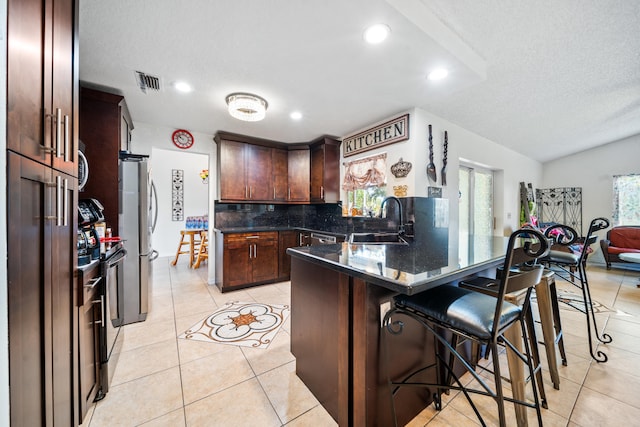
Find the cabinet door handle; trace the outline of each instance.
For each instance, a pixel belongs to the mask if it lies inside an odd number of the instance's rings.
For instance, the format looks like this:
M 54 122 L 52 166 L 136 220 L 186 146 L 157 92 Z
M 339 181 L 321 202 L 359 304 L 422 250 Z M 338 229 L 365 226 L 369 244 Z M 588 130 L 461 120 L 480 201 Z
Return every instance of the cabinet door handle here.
M 290 200 L 291 198 L 291 190 L 289 186 L 288 190 L 288 194 L 287 199 Z
M 249 198 L 247 197 L 248 193 L 247 186 L 245 186 L 244 197 L 245 199 Z
M 273 191 L 273 198 L 275 201 L 276 197 L 276 189 L 274 186 Z
M 255 235 L 256 236 L 246 236 L 245 239 L 259 239 L 259 236 Z
M 61 227 L 63 223 L 62 218 L 63 211 L 62 200 L 62 176 L 58 175 L 56 178 L 56 225 Z
M 64 119 L 64 162 L 69 162 L 69 144 L 70 146 L 69 139 L 69 116 L 65 114 Z
M 100 309 L 101 317 L 100 324 L 104 325 L 105 323 L 105 311 L 104 300 L 105 296 L 101 294 L 100 298 L 100 302 L 101 306 Z
M 254 245 L 254 258 L 257 258 L 257 245 L 254 244 L 253 247 Z
M 56 157 L 58 158 L 62 157 L 61 145 L 62 135 L 62 110 L 57 107 L 55 116 L 56 122 L 56 130 L 55 143 Z
M 40 144 L 40 148 L 45 152 L 51 153 L 55 151 L 55 147 L 51 146 Z M 51 119 L 55 117 L 55 115 L 46 113 L 44 116 L 47 119 Z M 49 140 L 45 140 L 45 142 L 47 141 Z M 45 125 L 46 127 L 46 122 Z
M 250 245 L 248 246 L 249 252 L 249 259 L 253 258 L 252 257 L 252 245 Z
M 325 187 L 321 186 L 321 198 L 324 199 L 324 188 Z
M 64 179 L 63 190 L 63 226 L 66 227 L 68 226 L 68 218 L 69 208 L 68 191 L 69 187 L 68 186 L 68 179 L 66 178 Z
M 252 199 L 252 188 L 253 187 L 249 186 L 249 199 Z

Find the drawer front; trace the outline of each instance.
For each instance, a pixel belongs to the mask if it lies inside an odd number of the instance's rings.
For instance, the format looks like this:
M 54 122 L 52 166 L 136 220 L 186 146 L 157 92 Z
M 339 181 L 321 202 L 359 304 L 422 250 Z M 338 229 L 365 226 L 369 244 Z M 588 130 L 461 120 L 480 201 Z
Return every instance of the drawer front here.
M 85 270 L 81 270 L 78 275 L 78 306 L 83 306 L 86 302 L 91 300 L 96 291 L 98 291 L 102 285 L 101 281 L 102 277 L 99 275 L 100 269 L 99 263 L 95 263 L 95 267 Z
M 272 232 L 263 232 L 247 233 L 243 233 L 225 234 L 224 239 L 225 245 L 228 243 L 233 242 L 257 240 L 278 240 L 278 231 Z

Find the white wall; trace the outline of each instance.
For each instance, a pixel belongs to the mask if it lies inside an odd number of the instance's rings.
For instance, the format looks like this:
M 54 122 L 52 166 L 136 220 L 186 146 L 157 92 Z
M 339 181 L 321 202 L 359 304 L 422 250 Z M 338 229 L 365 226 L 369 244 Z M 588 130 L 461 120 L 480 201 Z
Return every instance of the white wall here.
M 9 368 L 8 345 L 8 312 L 7 265 L 7 234 L 6 209 L 2 208 L 0 212 L 0 260 L 3 260 L 0 264 L 0 425 L 8 426 L 10 422 L 9 413 Z M 7 8 L 6 0 L 0 0 L 0 69 L 6 70 L 6 64 L 7 46 L 6 42 Z M 5 153 L 6 147 L 6 102 L 0 102 L 0 152 Z M 2 207 L 7 207 L 6 192 L 6 172 L 0 175 L 0 203 Z M 0 77 L 0 100 L 6 100 L 6 72 L 1 72 Z M 6 171 L 6 156 L 2 155 L 0 159 L 0 170 Z
M 171 174 L 171 169 L 184 169 L 185 189 L 197 189 L 202 192 L 207 186 L 208 195 L 202 195 L 200 201 L 191 199 L 189 193 L 185 193 L 185 202 L 190 203 L 185 209 L 185 216 L 200 215 L 214 212 L 213 203 L 217 196 L 216 178 L 217 174 L 216 161 L 216 146 L 212 135 L 195 132 L 191 132 L 194 137 L 194 144 L 189 150 L 183 150 L 175 147 L 171 141 L 171 137 L 175 129 L 134 121 L 134 128 L 132 134 L 131 152 L 150 155 L 153 179 L 162 185 L 169 181 L 165 181 L 167 169 Z M 159 215 L 158 224 L 153 235 L 153 241 L 154 249 L 162 248 L 161 255 L 174 255 L 179 241 L 179 230 L 183 228 L 185 223 L 171 222 L 170 191 L 158 188 L 159 198 L 162 191 L 163 203 Z M 203 185 L 198 175 L 201 170 L 208 167 L 210 175 L 208 186 Z M 215 284 L 215 273 L 214 262 L 208 264 L 208 284 Z M 211 261 L 215 256 L 215 248 L 212 242 L 209 246 Z M 208 155 L 208 164 L 202 162 L 203 157 Z M 202 202 L 206 199 L 207 209 L 203 209 Z M 154 161 L 154 157 L 158 158 L 160 164 L 156 165 Z M 166 197 L 169 197 L 169 205 L 166 205 Z M 209 220 L 210 230 L 214 223 Z M 160 218 L 164 221 L 166 225 L 161 225 Z
M 535 187 L 542 182 L 542 165 L 538 162 L 508 149 L 424 110 L 415 108 L 395 115 L 352 132 L 348 136 L 370 128 L 406 113 L 410 113 L 410 136 L 409 140 L 389 145 L 345 158 L 340 158 L 342 162 L 387 152 L 387 194 L 393 196 L 393 186 L 407 184 L 408 188 L 407 196 L 427 197 L 429 186 L 442 187 L 442 198 L 449 198 L 450 222 L 450 242 L 458 242 L 458 169 L 463 158 L 466 163 L 476 164 L 494 170 L 494 201 L 496 224 L 494 235 L 508 235 L 519 227 L 519 215 L 520 209 L 519 182 L 531 183 Z M 428 124 L 432 125 L 434 160 L 437 172 L 437 183 L 429 182 L 426 172 L 428 161 Z M 412 170 L 406 178 L 395 178 L 390 171 L 391 166 L 401 158 L 412 163 Z M 441 176 L 444 134 L 445 129 L 448 133 L 447 186 L 442 186 Z M 344 177 L 344 167 L 341 167 L 341 177 Z M 344 190 L 341 199 L 346 200 Z
M 591 220 L 597 217 L 605 217 L 611 219 L 613 210 L 613 175 L 640 173 L 640 135 L 628 138 L 545 163 L 543 167 L 543 175 L 542 188 L 571 187 L 582 187 L 582 229 L 585 234 Z M 598 245 L 593 245 L 595 252 L 589 258 L 590 262 L 605 263 Z M 604 237 L 606 231 L 599 233 L 600 238 Z

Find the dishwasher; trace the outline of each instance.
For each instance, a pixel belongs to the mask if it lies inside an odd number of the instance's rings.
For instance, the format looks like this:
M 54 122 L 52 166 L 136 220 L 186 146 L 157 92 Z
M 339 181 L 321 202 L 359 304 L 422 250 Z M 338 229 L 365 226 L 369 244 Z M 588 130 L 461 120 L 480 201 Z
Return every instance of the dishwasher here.
M 310 236 L 311 246 L 321 245 L 334 244 L 344 241 L 344 238 L 333 235 L 324 234 L 315 232 L 312 232 Z

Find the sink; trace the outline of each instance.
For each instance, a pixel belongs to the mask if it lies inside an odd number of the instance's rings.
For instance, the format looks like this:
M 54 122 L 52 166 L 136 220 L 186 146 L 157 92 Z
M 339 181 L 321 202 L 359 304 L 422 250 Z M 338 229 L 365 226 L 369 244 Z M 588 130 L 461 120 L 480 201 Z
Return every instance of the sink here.
M 349 242 L 351 244 L 395 244 L 408 245 L 407 241 L 402 238 L 398 233 L 382 232 L 375 232 L 373 233 L 353 233 L 350 235 Z

